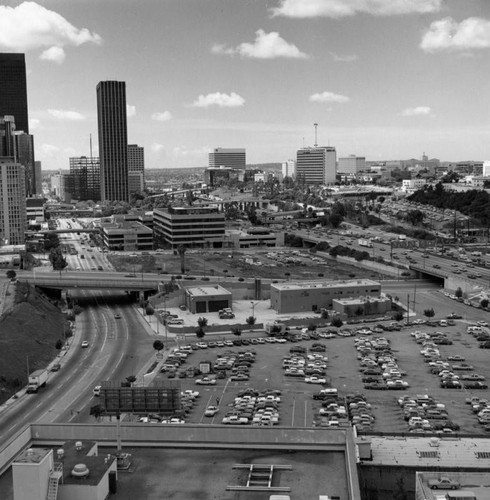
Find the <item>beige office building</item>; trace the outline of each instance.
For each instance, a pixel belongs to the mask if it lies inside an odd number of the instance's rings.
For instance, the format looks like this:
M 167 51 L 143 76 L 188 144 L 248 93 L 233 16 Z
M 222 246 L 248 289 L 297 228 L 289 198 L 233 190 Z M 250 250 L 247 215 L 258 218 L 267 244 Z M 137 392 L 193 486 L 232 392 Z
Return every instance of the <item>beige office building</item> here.
M 11 158 L 0 158 L 0 239 L 2 244 L 17 245 L 24 244 L 25 240 L 26 222 L 26 197 L 25 174 L 25 168 L 22 164 L 17 163 Z

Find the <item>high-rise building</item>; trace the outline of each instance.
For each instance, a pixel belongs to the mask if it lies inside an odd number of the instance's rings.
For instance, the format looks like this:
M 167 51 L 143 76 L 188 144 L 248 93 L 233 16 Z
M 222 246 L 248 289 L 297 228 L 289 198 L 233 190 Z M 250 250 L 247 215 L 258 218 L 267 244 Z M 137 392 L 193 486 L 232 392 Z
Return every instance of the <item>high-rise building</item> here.
M 142 193 L 144 190 L 144 180 L 143 173 L 135 171 L 131 172 L 131 170 L 128 174 L 128 188 L 130 195 L 133 193 Z
M 246 150 L 243 148 L 237 148 L 233 149 L 229 148 L 215 148 L 213 152 L 209 153 L 209 167 L 212 168 L 227 167 L 237 169 L 245 169 L 246 163 Z
M 129 144 L 128 147 L 128 172 L 141 172 L 144 181 L 144 169 L 145 165 L 144 158 L 144 147 L 139 146 L 135 144 Z
M 29 133 L 27 93 L 25 55 L 21 53 L 0 53 L 0 116 L 11 115 L 15 117 L 16 129 Z
M 42 195 L 43 191 L 42 186 L 42 166 L 41 161 L 35 161 L 34 164 L 34 170 L 35 176 L 34 174 L 35 182 L 35 193 L 38 195 Z
M 358 157 L 355 155 L 350 155 L 346 157 L 339 158 L 338 163 L 338 169 L 337 169 L 339 173 L 350 174 L 357 174 L 362 171 L 366 170 L 366 161 L 365 157 Z
M 336 161 L 336 151 L 334 147 L 316 147 L 310 147 L 302 148 L 297 151 L 296 172 L 296 178 L 301 180 L 308 184 L 315 184 L 319 185 L 335 183 L 337 170 Z
M 290 177 L 290 178 L 294 178 L 295 176 L 296 162 L 292 159 L 290 159 L 285 162 L 282 163 L 282 174 L 283 178 Z
M 95 202 L 99 200 L 101 192 L 100 185 L 100 165 L 99 158 L 95 157 L 83 157 L 74 157 L 70 158 L 70 173 L 65 176 L 65 192 L 70 195 L 70 199 L 75 199 L 81 201 L 91 200 Z
M 128 154 L 127 131 L 126 92 L 125 82 L 113 81 L 102 81 L 97 86 L 97 104 L 99 149 L 101 176 L 101 201 L 129 201 L 128 176 Z
M 4 157 L 0 159 L 0 241 L 5 244 L 16 245 L 24 244 L 25 240 L 26 220 L 26 202 L 25 179 L 25 167 L 11 158 Z

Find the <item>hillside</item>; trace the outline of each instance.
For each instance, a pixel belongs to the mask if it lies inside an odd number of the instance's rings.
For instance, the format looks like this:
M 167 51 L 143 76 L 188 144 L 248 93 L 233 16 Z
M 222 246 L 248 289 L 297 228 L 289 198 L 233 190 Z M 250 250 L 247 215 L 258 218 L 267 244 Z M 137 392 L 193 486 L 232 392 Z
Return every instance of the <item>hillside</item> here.
M 29 359 L 29 368 L 31 372 L 39 368 L 44 368 L 58 353 L 55 347 L 57 340 L 63 338 L 63 330 L 66 320 L 63 314 L 43 295 L 27 284 L 18 282 L 15 286 L 14 303 L 13 307 L 0 318 L 0 404 L 7 399 L 27 382 L 27 359 Z

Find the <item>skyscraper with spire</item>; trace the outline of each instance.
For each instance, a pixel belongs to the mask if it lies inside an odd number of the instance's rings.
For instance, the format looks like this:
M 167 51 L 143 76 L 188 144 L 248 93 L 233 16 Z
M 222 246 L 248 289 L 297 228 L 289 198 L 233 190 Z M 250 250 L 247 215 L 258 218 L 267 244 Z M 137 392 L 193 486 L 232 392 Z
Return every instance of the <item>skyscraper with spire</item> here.
M 97 104 L 99 151 L 101 178 L 101 201 L 129 201 L 128 174 L 128 151 L 127 128 L 126 93 L 125 82 L 113 81 L 101 81 L 97 86 Z

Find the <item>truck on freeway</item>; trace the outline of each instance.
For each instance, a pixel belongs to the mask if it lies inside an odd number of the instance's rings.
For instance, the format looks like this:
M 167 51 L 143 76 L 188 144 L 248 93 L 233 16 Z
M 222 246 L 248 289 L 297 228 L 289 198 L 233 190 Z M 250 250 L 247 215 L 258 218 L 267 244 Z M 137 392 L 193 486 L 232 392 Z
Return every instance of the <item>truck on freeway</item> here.
M 372 248 L 373 246 L 373 244 L 371 240 L 369 239 L 358 239 L 358 245 L 361 246 Z
M 28 383 L 26 391 L 28 393 L 37 393 L 39 388 L 45 386 L 48 376 L 48 371 L 45 369 L 41 369 L 33 372 L 29 375 Z

